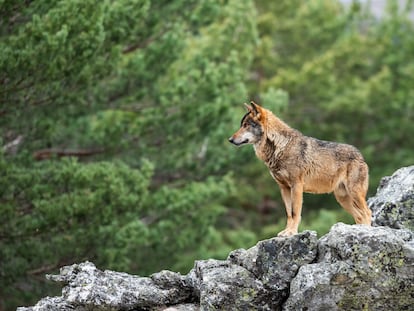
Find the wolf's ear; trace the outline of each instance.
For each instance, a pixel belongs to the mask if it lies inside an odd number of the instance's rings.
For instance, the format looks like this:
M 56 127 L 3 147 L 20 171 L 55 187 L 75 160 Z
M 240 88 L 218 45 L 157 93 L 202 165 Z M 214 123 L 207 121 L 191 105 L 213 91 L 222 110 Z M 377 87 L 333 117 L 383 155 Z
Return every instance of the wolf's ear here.
M 244 103 L 244 105 L 248 112 L 252 112 L 252 106 L 251 108 L 248 104 L 247 106 L 247 103 Z
M 251 108 L 250 111 L 252 111 L 256 117 L 260 117 L 261 110 L 262 108 L 258 105 L 252 101 L 249 103 L 251 104 Z

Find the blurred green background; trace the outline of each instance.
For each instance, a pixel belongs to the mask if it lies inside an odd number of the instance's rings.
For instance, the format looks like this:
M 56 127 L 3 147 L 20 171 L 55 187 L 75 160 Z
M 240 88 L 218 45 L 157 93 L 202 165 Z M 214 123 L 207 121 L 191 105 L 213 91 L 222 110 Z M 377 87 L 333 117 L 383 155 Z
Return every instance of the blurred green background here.
M 43 296 L 60 294 L 58 286 L 45 280 L 44 274 L 57 272 L 59 267 L 86 260 L 93 261 L 100 269 L 114 269 L 144 276 L 164 268 L 187 273 L 195 259 L 225 258 L 231 249 L 253 246 L 258 240 L 275 236 L 285 225 L 285 214 L 278 188 L 265 167 L 255 156 L 252 147 L 234 148 L 226 139 L 237 129 L 244 112 L 242 102 L 255 100 L 307 135 L 352 144 L 359 148 L 370 166 L 370 195 L 374 194 L 380 178 L 414 162 L 414 35 L 412 1 L 388 1 L 381 16 L 375 15 L 360 1 L 303 0 L 207 0 L 203 1 L 99 0 L 20 1 L 0 0 L 0 310 L 14 310 L 17 305 L 31 305 Z M 316 230 L 321 236 L 337 221 L 353 223 L 352 218 L 342 210 L 331 195 L 305 195 L 301 230 Z

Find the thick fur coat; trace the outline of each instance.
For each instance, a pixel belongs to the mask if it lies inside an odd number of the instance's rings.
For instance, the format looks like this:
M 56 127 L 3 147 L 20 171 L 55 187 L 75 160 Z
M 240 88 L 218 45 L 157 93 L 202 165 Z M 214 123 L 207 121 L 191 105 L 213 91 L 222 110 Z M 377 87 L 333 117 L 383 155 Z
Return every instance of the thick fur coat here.
M 238 146 L 246 144 L 252 144 L 258 158 L 262 160 L 269 169 L 272 176 L 280 187 L 282 198 L 286 207 L 287 219 L 286 229 L 279 233 L 279 236 L 289 236 L 297 233 L 301 215 L 303 192 L 316 193 L 334 193 L 336 199 L 342 207 L 352 215 L 356 223 L 370 225 L 371 221 L 371 212 L 367 206 L 365 199 L 368 187 L 368 167 L 361 154 L 355 147 L 345 144 L 325 141 L 306 136 L 289 126 L 277 117 L 270 111 L 252 102 L 250 106 L 246 105 L 248 112 L 242 119 L 240 129 L 228 141 Z

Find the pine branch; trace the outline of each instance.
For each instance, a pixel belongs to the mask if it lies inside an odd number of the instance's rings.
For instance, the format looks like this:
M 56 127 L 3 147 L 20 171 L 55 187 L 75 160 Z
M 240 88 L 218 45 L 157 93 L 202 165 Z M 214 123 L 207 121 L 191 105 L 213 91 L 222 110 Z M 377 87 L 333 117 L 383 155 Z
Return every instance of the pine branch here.
M 167 27 L 159 33 L 153 36 L 148 38 L 145 40 L 144 41 L 133 44 L 124 48 L 122 52 L 123 54 L 127 54 L 135 51 L 141 49 L 145 48 L 151 44 L 153 42 L 159 39 L 160 38 L 172 28 L 168 27 Z
M 45 265 L 38 268 L 27 271 L 27 274 L 32 275 L 45 274 L 43 273 L 48 272 L 57 268 L 61 266 L 62 265 L 58 262 L 59 263 Z
M 55 156 L 59 157 L 72 156 L 79 157 L 83 157 L 90 156 L 102 153 L 106 150 L 102 148 L 92 149 L 62 149 L 52 148 L 48 148 L 46 149 L 42 149 L 35 152 L 33 154 L 34 159 L 40 161 L 49 159 Z

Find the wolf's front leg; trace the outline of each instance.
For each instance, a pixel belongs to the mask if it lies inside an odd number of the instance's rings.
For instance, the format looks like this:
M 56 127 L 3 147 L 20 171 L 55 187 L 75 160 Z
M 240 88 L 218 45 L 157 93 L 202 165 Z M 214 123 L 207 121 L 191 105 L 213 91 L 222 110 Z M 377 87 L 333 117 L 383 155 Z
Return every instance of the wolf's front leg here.
M 303 200 L 303 183 L 299 182 L 294 185 L 290 189 L 290 193 L 286 193 L 286 187 L 282 188 L 281 186 L 282 199 L 283 198 L 285 204 L 287 217 L 287 224 L 285 229 L 278 234 L 279 237 L 285 237 L 293 235 L 298 233 L 298 228 L 301 218 L 301 212 Z M 288 195 L 290 199 L 285 199 Z M 290 205 L 285 203 L 290 202 Z

